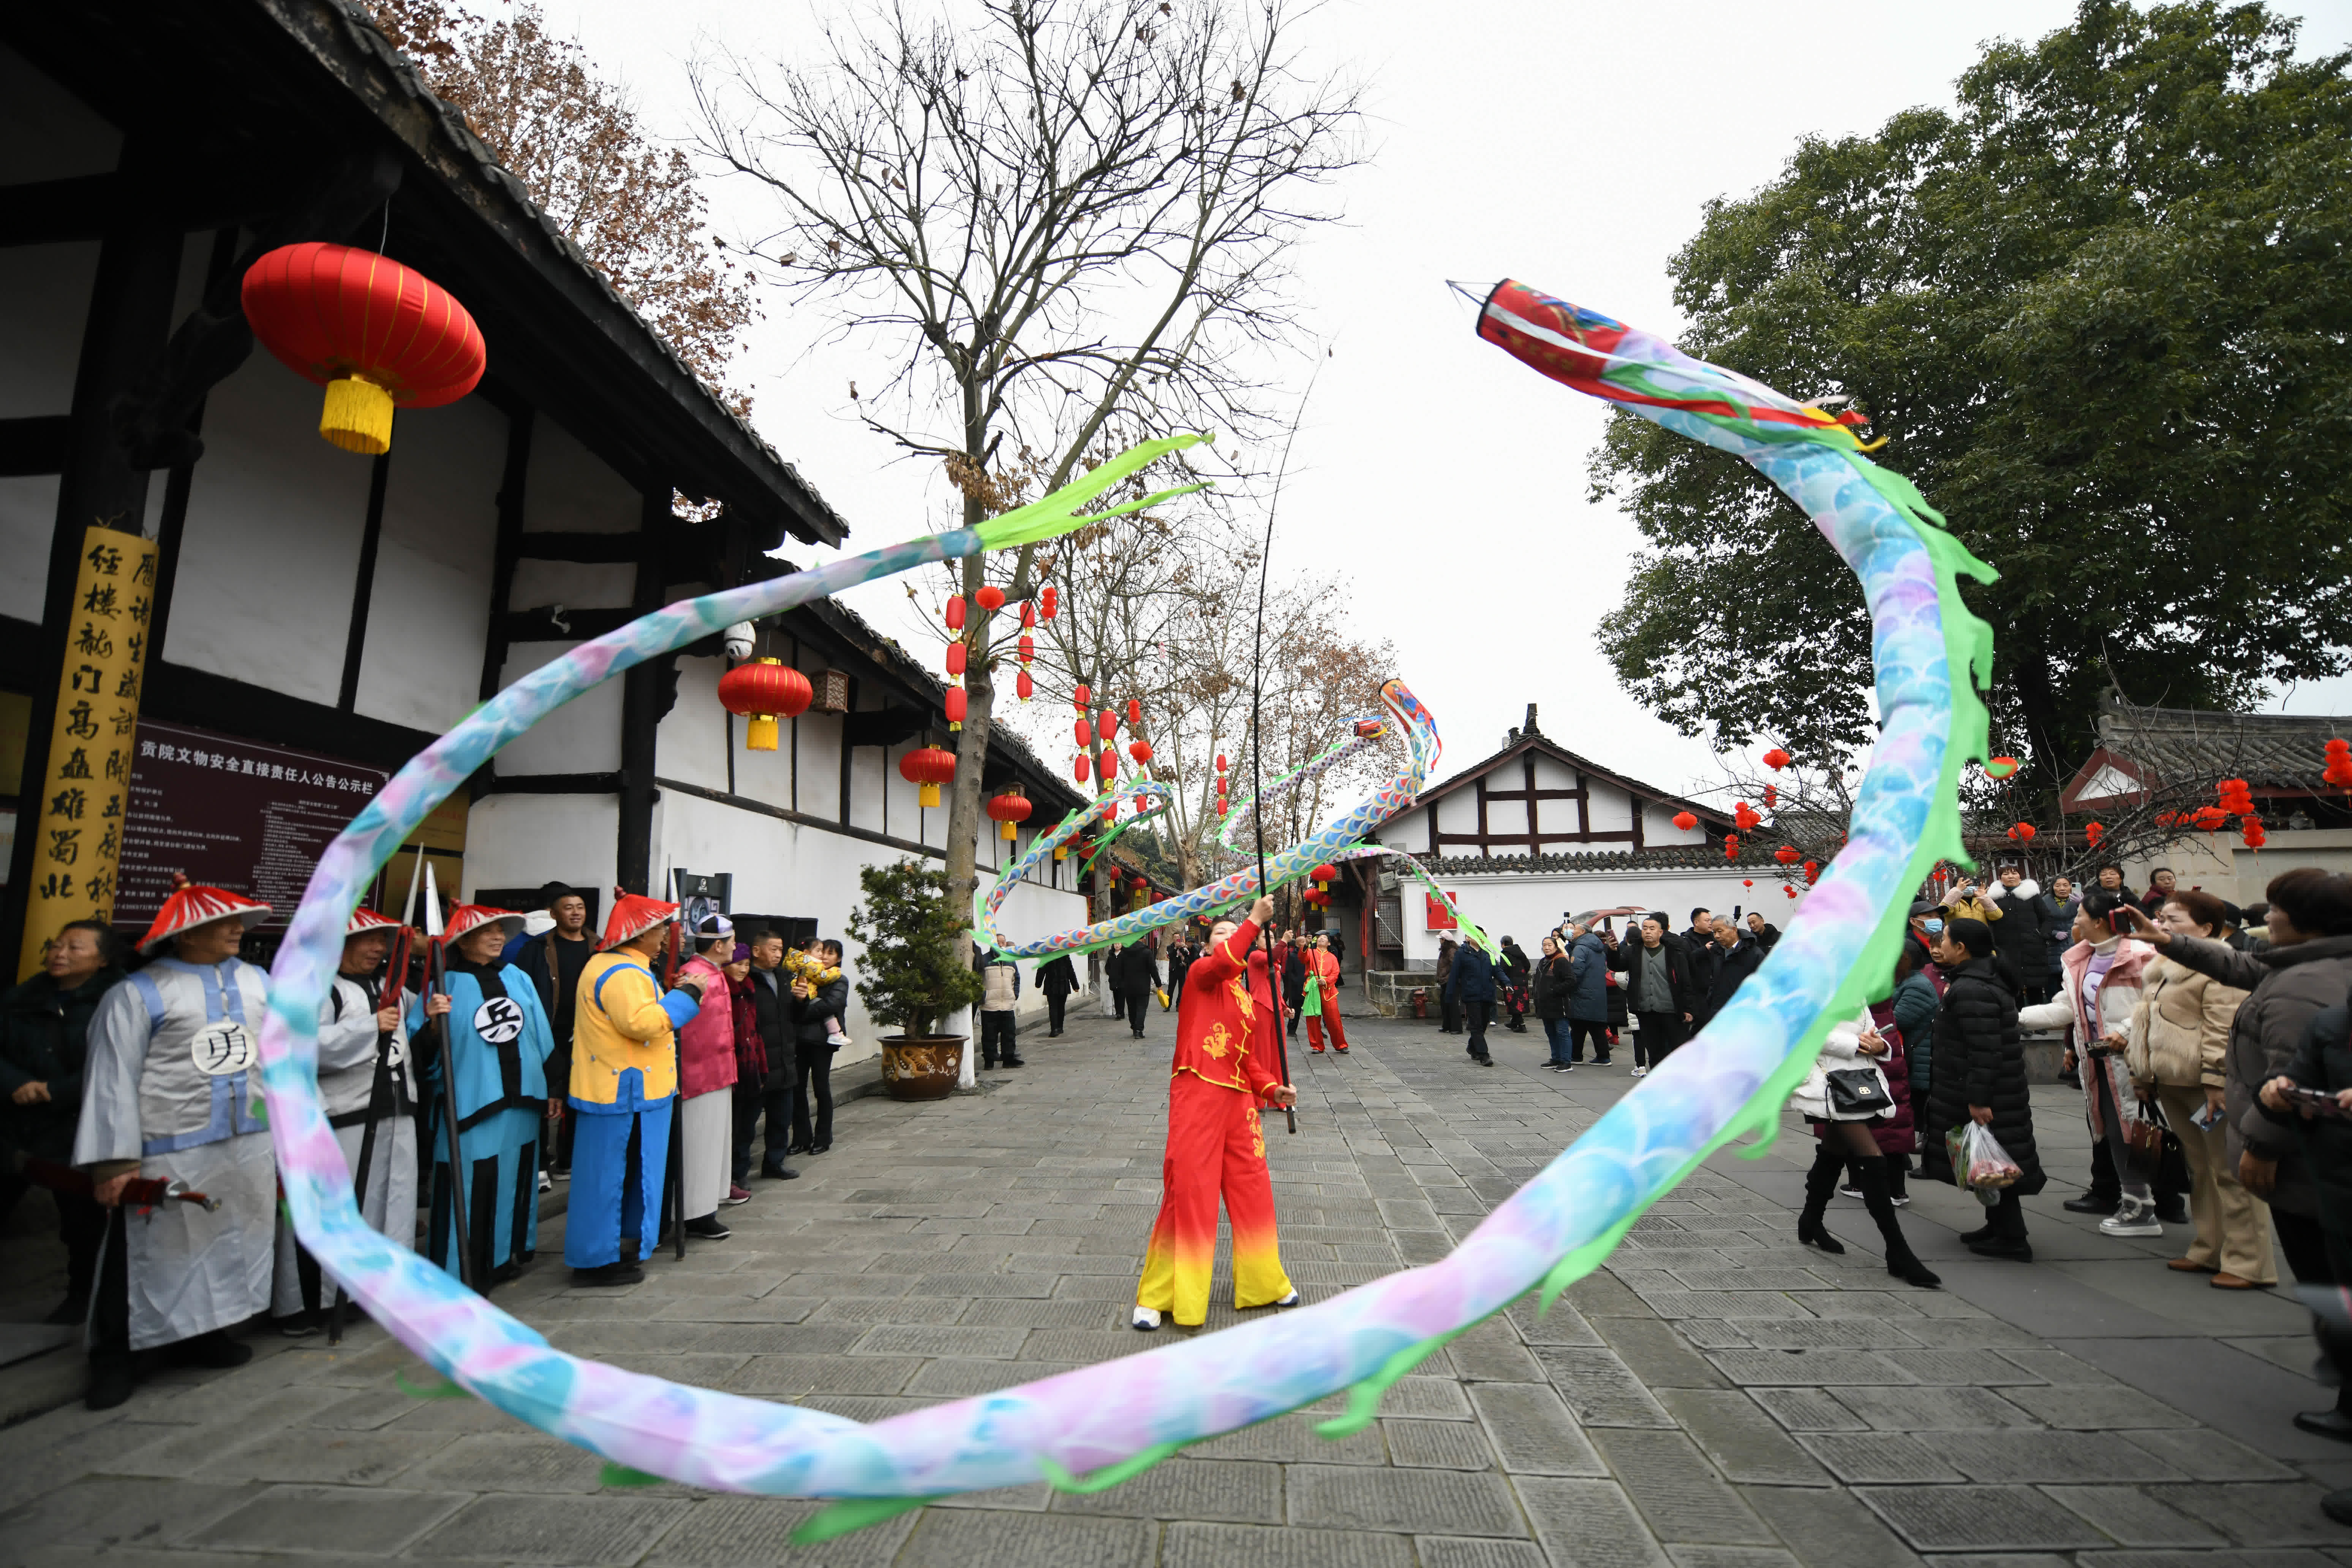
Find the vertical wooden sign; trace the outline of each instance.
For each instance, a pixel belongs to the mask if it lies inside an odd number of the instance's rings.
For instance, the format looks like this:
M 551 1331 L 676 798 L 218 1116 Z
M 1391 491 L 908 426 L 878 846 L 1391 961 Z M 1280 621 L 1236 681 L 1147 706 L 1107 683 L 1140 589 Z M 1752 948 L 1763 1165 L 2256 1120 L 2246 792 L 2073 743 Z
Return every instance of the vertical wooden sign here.
M 45 773 L 37 792 L 27 791 L 18 826 L 34 839 L 33 867 L 18 975 L 27 977 L 40 965 L 46 945 L 64 924 L 81 918 L 110 921 L 114 907 L 147 643 L 156 584 L 157 545 L 139 536 L 93 525 L 85 531 Z

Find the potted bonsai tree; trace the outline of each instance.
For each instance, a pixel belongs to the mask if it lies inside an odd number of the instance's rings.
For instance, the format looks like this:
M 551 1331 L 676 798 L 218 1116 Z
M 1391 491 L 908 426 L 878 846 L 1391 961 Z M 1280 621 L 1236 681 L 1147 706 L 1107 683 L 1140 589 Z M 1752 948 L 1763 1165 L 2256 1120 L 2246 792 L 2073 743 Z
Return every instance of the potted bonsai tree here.
M 885 1085 L 894 1099 L 922 1100 L 945 1097 L 959 1080 L 966 1036 L 936 1033 L 945 1018 L 976 1002 L 982 994 L 981 978 L 957 958 L 956 941 L 963 925 L 950 901 L 946 873 L 908 858 L 889 866 L 865 866 L 859 874 L 866 902 L 849 914 L 848 930 L 865 946 L 856 989 L 870 1016 L 902 1031 L 881 1040 Z

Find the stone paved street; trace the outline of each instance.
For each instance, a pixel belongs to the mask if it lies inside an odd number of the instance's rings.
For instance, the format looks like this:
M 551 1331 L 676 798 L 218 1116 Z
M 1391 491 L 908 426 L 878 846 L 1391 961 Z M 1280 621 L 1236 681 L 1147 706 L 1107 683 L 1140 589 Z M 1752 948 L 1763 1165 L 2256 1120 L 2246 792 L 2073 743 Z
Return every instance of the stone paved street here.
M 2031 1202 L 2035 1266 L 1973 1260 L 1953 1238 L 1979 1211 L 1950 1188 L 1916 1187 L 1906 1227 L 1949 1289 L 1919 1293 L 1887 1279 L 1859 1203 L 1837 1201 L 1843 1259 L 1797 1247 L 1791 1208 L 1811 1142 L 1793 1130 L 1761 1161 L 1722 1156 L 1650 1214 L 1610 1264 L 1540 1320 L 1528 1302 L 1468 1335 L 1392 1392 L 1375 1429 L 1329 1443 L 1297 1415 L 1201 1445 L 1126 1485 L 1087 1498 L 1032 1487 L 957 1500 L 813 1549 L 786 1543 L 813 1504 L 599 1485 L 599 1462 L 467 1400 L 415 1400 L 394 1384 L 410 1357 L 370 1327 L 341 1349 L 257 1337 L 257 1361 L 228 1375 L 171 1374 L 105 1416 L 62 1408 L 0 1434 L 0 1564 L 212 1567 L 292 1560 L 712 1565 L 777 1563 L 1265 1568 L 1771 1567 L 2003 1563 L 2020 1568 L 2299 1568 L 2352 1563 L 2352 1536 L 2320 1515 L 2321 1489 L 2352 1483 L 2352 1452 L 2294 1432 L 2290 1414 L 2322 1405 L 2302 1310 L 2276 1295 L 2223 1293 L 2160 1267 L 2180 1242 L 2116 1242 L 2058 1208 L 2063 1184 Z M 867 1098 L 843 1108 L 835 1150 L 723 1215 L 736 1231 L 625 1291 L 572 1291 L 545 1229 L 539 1268 L 499 1299 L 564 1349 L 677 1378 L 871 1419 L 1159 1343 L 1121 1327 L 1157 1195 L 1171 1017 L 1155 1014 L 1147 1047 L 1101 1021 L 1024 1043 L 1030 1067 L 990 1077 L 986 1092 L 921 1107 Z M 1301 1132 L 1269 1137 L 1287 1263 L 1309 1300 L 1441 1255 L 1632 1083 L 1623 1068 L 1541 1073 L 1540 1034 L 1495 1036 L 1498 1067 L 1478 1070 L 1433 1026 L 1364 1019 L 1351 1058 L 1300 1059 Z M 2060 1180 L 2088 1171 L 2077 1100 L 2053 1088 L 2038 1103 L 2047 1163 Z

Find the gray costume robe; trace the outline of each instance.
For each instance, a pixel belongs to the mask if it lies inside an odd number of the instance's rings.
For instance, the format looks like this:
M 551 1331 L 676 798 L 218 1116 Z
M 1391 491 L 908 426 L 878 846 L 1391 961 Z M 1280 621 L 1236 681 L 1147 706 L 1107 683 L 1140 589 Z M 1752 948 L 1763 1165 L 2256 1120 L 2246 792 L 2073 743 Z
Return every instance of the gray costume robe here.
M 379 1070 L 379 1037 L 374 1024 L 376 978 L 361 980 L 339 973 L 320 1014 L 317 1064 L 320 1099 L 352 1173 L 355 1177 Z M 416 1223 L 417 1128 L 409 1068 L 408 1034 L 405 1018 L 382 1048 L 385 1081 L 369 1155 L 368 1192 L 359 1196 L 363 1221 L 402 1247 L 413 1247 Z M 295 1234 L 281 1212 L 278 1223 L 272 1312 L 282 1319 L 307 1310 Z M 320 1284 L 320 1307 L 331 1305 L 333 1287 L 331 1279 Z
M 273 1260 L 277 1183 L 272 1142 L 261 1113 L 257 1044 L 267 997 L 265 971 L 236 959 L 204 967 L 164 957 L 109 990 L 89 1024 L 84 1095 L 72 1160 L 84 1169 L 107 1161 L 137 1160 L 143 1177 L 180 1178 L 222 1205 L 216 1213 L 179 1202 L 126 1215 L 131 1349 L 150 1349 L 242 1322 L 268 1307 Z

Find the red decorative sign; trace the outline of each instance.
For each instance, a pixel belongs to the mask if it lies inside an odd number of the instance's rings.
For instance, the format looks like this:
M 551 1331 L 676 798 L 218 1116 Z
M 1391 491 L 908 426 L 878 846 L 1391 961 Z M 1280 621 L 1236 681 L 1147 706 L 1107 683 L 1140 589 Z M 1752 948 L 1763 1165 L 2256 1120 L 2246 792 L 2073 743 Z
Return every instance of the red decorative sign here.
M 1458 930 L 1458 922 L 1444 900 L 1434 894 L 1425 894 L 1426 914 L 1426 930 Z
M 184 872 L 195 882 L 237 891 L 272 905 L 268 927 L 287 924 L 324 848 L 389 779 L 389 772 L 324 755 L 260 743 L 185 726 L 142 720 L 139 724 L 113 924 L 134 933 L 146 930 L 169 893 L 173 872 Z

